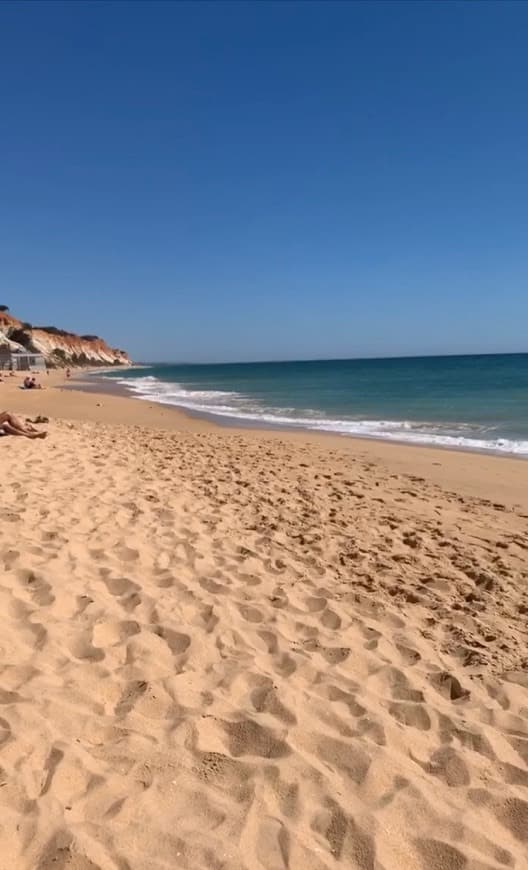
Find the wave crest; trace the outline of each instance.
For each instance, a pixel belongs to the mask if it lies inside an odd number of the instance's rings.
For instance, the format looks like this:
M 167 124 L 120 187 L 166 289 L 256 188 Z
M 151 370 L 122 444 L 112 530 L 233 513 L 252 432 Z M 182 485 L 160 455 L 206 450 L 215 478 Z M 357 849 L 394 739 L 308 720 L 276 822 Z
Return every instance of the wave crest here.
M 489 437 L 491 428 L 470 424 L 446 424 L 403 421 L 364 419 L 334 419 L 326 417 L 323 412 L 309 409 L 301 412 L 291 408 L 275 408 L 265 407 L 253 398 L 236 392 L 215 390 L 190 390 L 175 382 L 164 382 L 151 375 L 135 378 L 121 378 L 115 379 L 127 388 L 138 398 L 182 408 L 201 413 L 237 421 L 274 427 L 302 429 L 352 436 L 404 442 L 414 444 L 466 449 L 521 456 L 528 456 L 528 441 Z

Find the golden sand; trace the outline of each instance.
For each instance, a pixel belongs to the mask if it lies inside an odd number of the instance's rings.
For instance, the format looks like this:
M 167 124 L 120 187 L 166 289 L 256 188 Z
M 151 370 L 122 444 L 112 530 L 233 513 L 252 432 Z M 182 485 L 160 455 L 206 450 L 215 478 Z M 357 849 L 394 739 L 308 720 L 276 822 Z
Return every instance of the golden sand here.
M 222 429 L 146 402 L 59 389 L 61 375 L 51 375 L 43 392 L 21 393 L 12 382 L 0 384 L 5 410 L 51 417 L 47 441 L 0 438 L 1 487 L 0 542 L 2 633 L 0 644 L 0 868 L 120 870 L 333 868 L 339 866 L 361 870 L 494 870 L 527 867 L 528 813 L 528 462 L 312 435 Z

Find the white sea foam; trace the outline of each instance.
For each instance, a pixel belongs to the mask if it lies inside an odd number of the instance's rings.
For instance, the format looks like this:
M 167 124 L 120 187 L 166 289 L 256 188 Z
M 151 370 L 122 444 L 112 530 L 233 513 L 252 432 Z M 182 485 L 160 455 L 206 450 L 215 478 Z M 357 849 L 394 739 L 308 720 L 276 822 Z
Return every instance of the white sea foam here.
M 180 384 L 160 381 L 154 375 L 137 378 L 121 378 L 116 380 L 135 394 L 137 398 L 180 407 L 196 412 L 258 424 L 281 427 L 306 429 L 343 435 L 407 442 L 415 444 L 439 446 L 522 456 L 528 456 L 528 441 L 494 437 L 482 437 L 492 435 L 492 429 L 469 424 L 420 423 L 415 421 L 370 420 L 362 419 L 333 419 L 324 416 L 321 411 L 307 410 L 301 414 L 296 409 L 265 407 L 252 398 L 236 392 L 212 390 L 191 390 L 183 388 Z

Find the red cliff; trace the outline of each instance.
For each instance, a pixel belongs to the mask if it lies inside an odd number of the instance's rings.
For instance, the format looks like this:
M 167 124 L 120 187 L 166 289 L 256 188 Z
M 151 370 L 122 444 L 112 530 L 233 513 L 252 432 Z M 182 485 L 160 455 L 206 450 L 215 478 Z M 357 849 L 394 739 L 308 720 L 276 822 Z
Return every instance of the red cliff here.
M 92 335 L 81 336 L 55 327 L 35 327 L 14 317 L 6 311 L 0 311 L 0 345 L 9 345 L 12 350 L 22 349 L 42 354 L 50 367 L 112 365 L 129 365 L 131 361 L 125 351 L 110 347 L 103 339 Z

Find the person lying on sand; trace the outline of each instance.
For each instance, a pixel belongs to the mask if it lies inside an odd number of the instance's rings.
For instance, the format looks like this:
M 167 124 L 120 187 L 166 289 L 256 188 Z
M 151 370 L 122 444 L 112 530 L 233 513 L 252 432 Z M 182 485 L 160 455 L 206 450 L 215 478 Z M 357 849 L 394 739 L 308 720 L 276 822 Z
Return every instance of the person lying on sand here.
M 27 425 L 19 418 L 7 412 L 0 412 L 0 433 L 4 435 L 15 435 L 35 439 L 39 438 L 42 439 L 47 436 L 47 432 L 40 432 L 31 425 Z
M 34 377 L 30 378 L 29 376 L 24 379 L 24 388 L 27 389 L 42 389 L 42 386 L 36 382 L 36 378 Z

